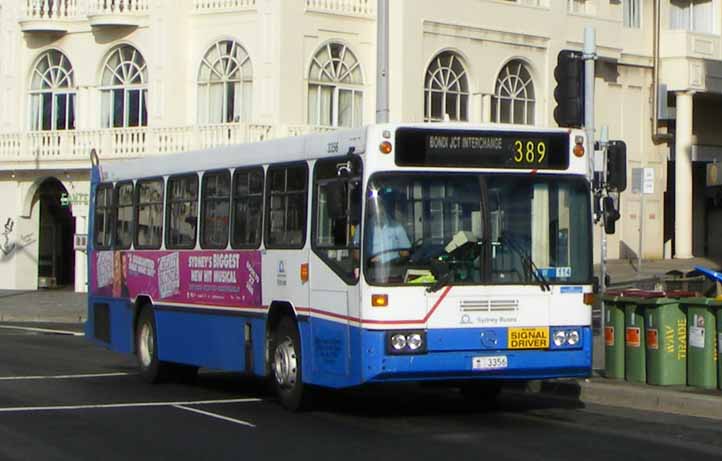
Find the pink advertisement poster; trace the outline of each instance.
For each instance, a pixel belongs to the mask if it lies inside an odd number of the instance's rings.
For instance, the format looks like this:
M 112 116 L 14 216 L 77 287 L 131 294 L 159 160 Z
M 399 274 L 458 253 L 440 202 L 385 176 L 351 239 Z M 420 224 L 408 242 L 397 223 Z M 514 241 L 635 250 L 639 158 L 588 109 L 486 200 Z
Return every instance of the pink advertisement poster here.
M 92 290 L 95 295 L 128 298 L 134 298 L 140 294 L 148 295 L 155 301 L 177 302 L 179 303 L 245 307 L 261 305 L 261 260 L 260 253 L 256 251 L 227 251 L 161 251 L 147 252 L 125 251 L 97 251 L 91 268 L 91 278 Z

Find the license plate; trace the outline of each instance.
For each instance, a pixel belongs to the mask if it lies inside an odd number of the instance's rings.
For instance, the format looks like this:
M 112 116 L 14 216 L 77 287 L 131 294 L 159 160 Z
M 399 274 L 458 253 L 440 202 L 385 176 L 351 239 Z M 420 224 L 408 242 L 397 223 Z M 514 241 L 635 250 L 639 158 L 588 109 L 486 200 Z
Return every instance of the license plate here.
M 483 370 L 502 369 L 508 367 L 508 363 L 507 356 L 485 356 L 481 357 L 473 357 L 472 362 L 472 370 Z
M 549 327 L 525 327 L 523 328 L 508 328 L 508 349 L 545 349 L 549 348 Z

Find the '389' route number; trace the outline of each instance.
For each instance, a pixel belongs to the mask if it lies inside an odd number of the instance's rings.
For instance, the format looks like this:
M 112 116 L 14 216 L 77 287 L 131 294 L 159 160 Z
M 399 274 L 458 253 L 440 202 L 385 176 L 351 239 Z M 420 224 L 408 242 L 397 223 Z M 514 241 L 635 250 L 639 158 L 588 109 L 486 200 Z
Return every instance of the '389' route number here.
M 514 140 L 514 154 L 513 159 L 516 164 L 542 164 L 547 156 L 547 147 L 545 142 L 541 141 L 537 142 L 530 140 L 525 141 L 523 140 Z

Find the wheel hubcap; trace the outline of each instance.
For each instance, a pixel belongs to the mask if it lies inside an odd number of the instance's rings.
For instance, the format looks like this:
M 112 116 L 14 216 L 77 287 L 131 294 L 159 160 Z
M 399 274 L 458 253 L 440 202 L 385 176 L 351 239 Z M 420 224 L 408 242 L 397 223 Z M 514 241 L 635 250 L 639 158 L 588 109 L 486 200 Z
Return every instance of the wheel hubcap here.
M 293 343 L 290 338 L 285 338 L 276 348 L 274 356 L 274 374 L 276 381 L 281 388 L 291 388 L 296 384 L 297 376 L 297 357 Z
M 141 326 L 139 346 L 139 355 L 141 363 L 144 367 L 149 367 L 151 363 L 153 355 L 154 347 L 154 343 L 152 329 L 148 323 L 146 323 Z

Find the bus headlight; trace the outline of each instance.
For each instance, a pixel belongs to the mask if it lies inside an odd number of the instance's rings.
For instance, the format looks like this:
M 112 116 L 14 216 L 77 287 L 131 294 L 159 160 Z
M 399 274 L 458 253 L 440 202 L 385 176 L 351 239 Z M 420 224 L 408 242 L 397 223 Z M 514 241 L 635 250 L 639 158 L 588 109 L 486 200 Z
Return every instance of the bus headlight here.
M 407 345 L 410 351 L 415 351 L 419 349 L 423 346 L 423 340 L 420 334 L 416 333 L 412 334 L 407 336 Z
M 426 352 L 426 331 L 393 331 L 386 333 L 386 350 L 388 354 L 396 355 L 407 354 L 422 354 Z
M 558 347 L 560 347 L 564 345 L 567 339 L 567 335 L 566 331 L 562 330 L 560 330 L 555 333 L 554 334 L 553 338 L 554 344 Z
M 402 334 L 396 334 L 391 337 L 391 345 L 394 350 L 399 351 L 403 350 L 407 345 L 407 343 L 406 336 Z
M 551 335 L 552 339 L 551 347 L 554 349 L 575 349 L 581 347 L 582 333 L 582 328 L 566 327 L 552 327 Z
M 567 344 L 571 346 L 574 346 L 578 344 L 580 340 L 580 335 L 578 331 L 576 330 L 571 330 L 568 335 L 567 340 Z

